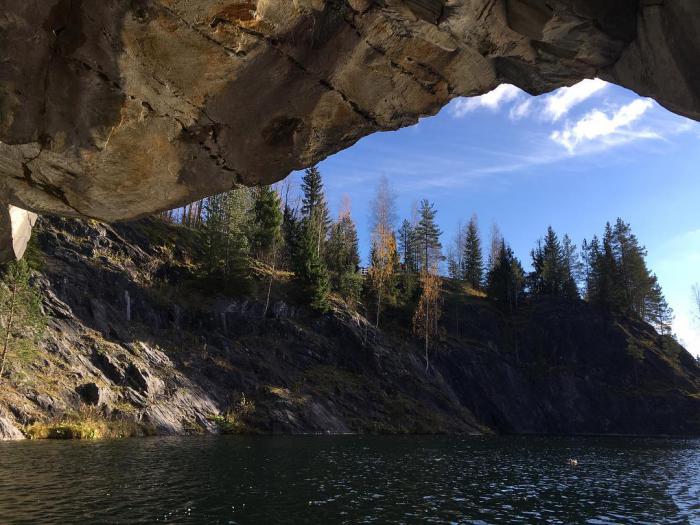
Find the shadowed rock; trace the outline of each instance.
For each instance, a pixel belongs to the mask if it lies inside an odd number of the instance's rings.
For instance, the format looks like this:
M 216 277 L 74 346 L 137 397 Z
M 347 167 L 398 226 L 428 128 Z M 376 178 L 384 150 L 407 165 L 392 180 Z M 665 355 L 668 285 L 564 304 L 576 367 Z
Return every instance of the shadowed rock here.
M 271 183 L 351 145 L 370 133 L 412 125 L 420 117 L 434 114 L 454 97 L 480 95 L 503 83 L 512 83 L 534 95 L 597 76 L 654 98 L 670 110 L 700 119 L 700 71 L 698 67 L 700 4 L 694 0 L 651 1 L 647 0 L 282 0 L 200 0 L 117 0 L 105 3 L 73 0 L 4 0 L 0 28 L 0 192 L 9 203 L 26 210 L 115 221 L 142 216 L 242 184 Z M 0 249 L 8 255 L 8 233 Z

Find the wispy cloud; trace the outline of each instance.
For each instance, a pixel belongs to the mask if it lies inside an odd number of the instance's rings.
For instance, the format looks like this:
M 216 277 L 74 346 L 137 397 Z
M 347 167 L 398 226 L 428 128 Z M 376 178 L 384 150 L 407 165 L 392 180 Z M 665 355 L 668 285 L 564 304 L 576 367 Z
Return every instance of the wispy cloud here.
M 649 110 L 653 107 L 653 101 L 649 99 L 637 99 L 626 105 L 607 113 L 598 108 L 586 114 L 579 120 L 573 124 L 567 124 L 564 129 L 555 131 L 549 136 L 553 141 L 563 146 L 571 153 L 584 144 L 594 141 L 601 141 L 613 136 L 613 141 L 609 142 L 610 145 L 637 139 L 663 138 L 658 133 L 648 130 L 634 130 L 630 126 L 637 121 Z
M 502 106 L 519 98 L 523 92 L 518 88 L 512 85 L 506 84 L 502 84 L 490 92 L 484 95 L 476 97 L 458 99 L 452 106 L 452 115 L 458 118 L 463 117 L 471 112 L 481 108 L 485 108 L 494 111 L 499 110 Z
M 509 116 L 511 120 L 519 120 L 523 118 L 528 117 L 531 113 L 533 109 L 533 98 L 529 98 L 525 100 L 520 102 L 512 107 L 510 111 Z
M 608 85 L 604 80 L 597 79 L 586 79 L 571 87 L 564 87 L 545 97 L 544 102 L 544 115 L 552 121 L 557 121 L 567 114 L 576 106 L 580 104 L 596 94 L 606 89 Z

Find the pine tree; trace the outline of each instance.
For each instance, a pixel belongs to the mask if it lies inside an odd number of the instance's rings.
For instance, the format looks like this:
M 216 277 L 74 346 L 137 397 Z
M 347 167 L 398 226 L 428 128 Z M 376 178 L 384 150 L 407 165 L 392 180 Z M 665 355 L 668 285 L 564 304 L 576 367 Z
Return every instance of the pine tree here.
M 436 212 L 434 205 L 425 199 L 420 203 L 420 219 L 415 229 L 415 236 L 420 255 L 419 256 L 419 267 L 423 270 L 436 266 L 442 258 L 441 253 L 441 245 L 439 238 L 442 233 L 435 222 Z
M 462 260 L 462 275 L 465 282 L 474 290 L 480 290 L 483 286 L 484 275 L 483 258 L 476 216 L 473 216 L 468 224 L 464 247 L 464 254 Z
M 41 301 L 38 289 L 31 281 L 31 272 L 26 260 L 22 260 L 8 264 L 0 282 L 0 346 L 0 382 L 5 372 L 10 354 L 20 354 L 36 346 L 45 326 L 45 319 L 41 309 Z

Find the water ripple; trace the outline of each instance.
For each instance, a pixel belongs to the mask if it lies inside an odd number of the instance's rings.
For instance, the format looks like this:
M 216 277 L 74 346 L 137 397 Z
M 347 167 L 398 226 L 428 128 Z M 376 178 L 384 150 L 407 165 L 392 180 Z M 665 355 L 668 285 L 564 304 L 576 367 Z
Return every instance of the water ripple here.
M 339 437 L 253 437 L 161 438 L 93 443 L 36 442 L 0 444 L 0 524 L 132 523 L 246 523 L 420 523 L 463 524 L 535 522 L 609 524 L 613 523 L 654 524 L 700 523 L 700 441 L 687 440 L 510 437 L 506 438 L 400 437 L 343 436 Z M 578 458 L 578 467 L 568 467 L 567 458 Z

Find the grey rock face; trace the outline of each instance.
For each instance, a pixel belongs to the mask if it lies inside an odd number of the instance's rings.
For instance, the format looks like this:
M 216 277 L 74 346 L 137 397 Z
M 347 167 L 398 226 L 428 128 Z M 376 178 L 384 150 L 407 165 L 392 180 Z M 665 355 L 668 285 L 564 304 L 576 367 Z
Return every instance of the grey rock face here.
M 420 116 L 433 115 L 454 97 L 480 95 L 507 81 L 535 95 L 594 76 L 626 86 L 684 115 L 700 119 L 700 78 L 698 74 L 700 4 L 695 0 L 650 1 L 644 0 L 298 0 L 148 0 L 97 2 L 62 0 L 4 0 L 0 24 L 0 195 L 21 209 L 114 221 L 141 216 L 241 184 L 270 183 L 352 145 L 364 135 L 414 124 Z M 7 254 L 12 243 L 5 220 L 0 250 Z

